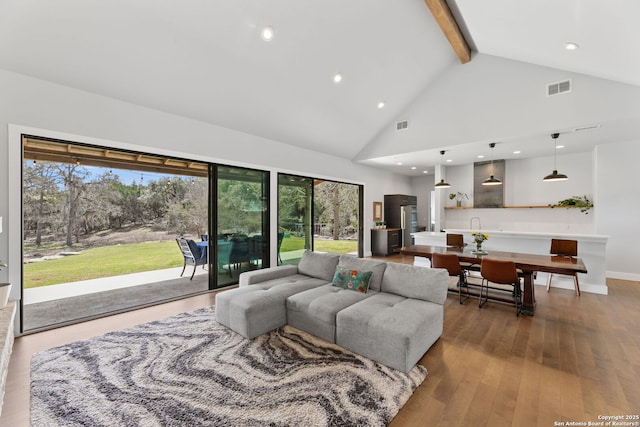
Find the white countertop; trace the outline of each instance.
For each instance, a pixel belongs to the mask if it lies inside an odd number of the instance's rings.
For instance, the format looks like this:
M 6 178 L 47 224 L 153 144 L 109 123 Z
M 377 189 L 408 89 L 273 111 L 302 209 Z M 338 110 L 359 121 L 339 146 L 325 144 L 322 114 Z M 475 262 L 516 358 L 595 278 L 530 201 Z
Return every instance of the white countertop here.
M 610 236 L 605 235 L 565 233 L 549 232 L 528 232 L 504 230 L 492 230 L 452 229 L 446 229 L 446 232 L 417 232 L 411 234 L 415 237 L 436 237 L 445 236 L 447 232 L 453 233 L 466 234 L 477 231 L 495 236 L 508 237 L 518 237 L 541 238 L 548 239 L 552 237 L 588 241 L 595 241 L 606 242 Z

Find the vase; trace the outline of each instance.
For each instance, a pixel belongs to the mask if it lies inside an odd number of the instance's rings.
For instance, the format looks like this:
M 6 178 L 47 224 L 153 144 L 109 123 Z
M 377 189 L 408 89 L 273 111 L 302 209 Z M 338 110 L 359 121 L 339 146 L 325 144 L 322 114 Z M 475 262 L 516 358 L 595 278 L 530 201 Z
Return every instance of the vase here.
M 476 246 L 476 249 L 471 251 L 473 252 L 471 253 L 483 255 L 488 253 L 482 249 L 482 242 L 475 242 Z
M 462 201 L 456 201 L 456 207 L 460 208 L 462 205 Z

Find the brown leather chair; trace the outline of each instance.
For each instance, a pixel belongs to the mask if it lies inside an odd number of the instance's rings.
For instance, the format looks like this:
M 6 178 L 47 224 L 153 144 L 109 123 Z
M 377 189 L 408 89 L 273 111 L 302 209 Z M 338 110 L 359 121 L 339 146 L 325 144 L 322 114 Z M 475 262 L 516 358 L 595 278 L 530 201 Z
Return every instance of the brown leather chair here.
M 464 237 L 462 234 L 446 233 L 446 243 L 447 247 L 463 249 L 465 245 L 464 241 Z M 465 270 L 479 271 L 479 265 L 468 262 L 460 262 L 461 267 Z
M 463 301 L 461 291 L 463 287 L 468 289 L 468 286 L 466 276 L 466 272 L 462 269 L 457 255 L 453 254 L 447 254 L 433 253 L 431 260 L 431 264 L 432 268 L 442 268 L 448 271 L 449 276 L 458 278 L 458 282 L 457 284 L 460 304 L 461 304 L 468 299 L 468 292 L 466 293 L 466 297 Z
M 447 233 L 446 236 L 446 245 L 449 246 L 463 248 L 464 246 L 464 236 L 461 234 L 453 234 Z
M 557 239 L 552 239 L 551 242 L 550 254 L 562 257 L 569 257 L 569 258 L 577 256 L 577 240 Z M 574 281 L 575 289 L 577 296 L 580 296 L 580 291 L 578 278 L 575 272 L 572 276 Z M 547 288 L 546 286 L 547 293 L 550 289 L 550 286 L 553 274 L 549 272 L 547 280 Z
M 510 292 L 513 296 L 516 309 L 516 315 L 519 316 L 522 304 L 521 287 L 520 281 L 514 261 L 504 261 L 487 258 L 483 258 L 481 264 L 481 275 L 482 277 L 481 290 L 479 298 L 479 305 L 480 309 L 488 300 L 489 290 L 502 291 Z M 489 286 L 490 282 L 503 285 L 511 285 L 512 289 L 508 289 Z M 486 294 L 484 302 L 482 300 L 485 287 L 486 289 Z

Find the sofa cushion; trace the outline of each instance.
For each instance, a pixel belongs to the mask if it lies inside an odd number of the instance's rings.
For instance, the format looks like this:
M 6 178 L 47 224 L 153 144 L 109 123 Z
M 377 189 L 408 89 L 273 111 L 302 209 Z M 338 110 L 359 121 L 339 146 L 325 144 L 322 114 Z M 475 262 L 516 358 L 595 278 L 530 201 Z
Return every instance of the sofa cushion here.
M 339 254 L 331 253 L 326 253 L 309 251 L 305 251 L 298 265 L 298 272 L 310 276 L 323 279 L 327 282 L 331 281 L 335 272 L 335 268 L 338 264 Z
M 372 271 L 372 276 L 369 282 L 369 289 L 377 291 L 380 291 L 383 275 L 387 265 L 386 262 L 371 259 L 359 258 L 355 256 L 346 254 L 341 254 L 338 265 L 346 268 L 364 271 Z
M 280 278 L 285 279 L 294 275 L 298 272 L 297 266 L 293 265 L 281 265 L 274 267 L 244 272 L 239 277 L 239 286 L 241 287 Z
M 327 284 L 322 286 L 292 295 L 286 299 L 287 321 L 289 325 L 308 332 L 329 342 L 335 342 L 335 325 L 336 313 L 345 308 L 378 293 L 370 290 L 367 294 L 350 291 Z
M 368 289 L 370 280 L 372 275 L 372 271 L 361 271 L 344 267 L 337 265 L 332 284 L 334 286 L 349 290 L 366 293 Z
M 324 280 L 296 274 L 287 282 L 283 277 L 258 284 L 236 288 L 218 293 L 215 298 L 216 312 L 216 320 L 220 323 L 249 339 L 253 338 L 287 324 L 285 299 L 291 295 L 326 284 Z
M 304 283 L 308 283 L 311 285 L 308 287 L 313 287 L 323 285 L 327 283 L 327 281 L 323 279 L 316 278 L 301 274 L 294 274 L 284 277 L 276 278 L 265 280 L 250 286 L 259 286 L 262 288 L 271 288 L 275 286 L 283 284 Z M 246 287 L 247 285 L 243 286 Z
M 376 361 L 407 373 L 442 334 L 444 306 L 419 299 L 414 299 L 386 293 L 378 293 L 371 297 L 350 306 L 337 313 L 336 322 L 336 344 Z
M 396 263 L 388 263 L 387 267 L 384 272 L 381 288 L 382 292 L 428 301 L 438 304 L 443 305 L 447 295 L 448 287 L 448 274 L 446 270 L 442 269 L 434 269 Z

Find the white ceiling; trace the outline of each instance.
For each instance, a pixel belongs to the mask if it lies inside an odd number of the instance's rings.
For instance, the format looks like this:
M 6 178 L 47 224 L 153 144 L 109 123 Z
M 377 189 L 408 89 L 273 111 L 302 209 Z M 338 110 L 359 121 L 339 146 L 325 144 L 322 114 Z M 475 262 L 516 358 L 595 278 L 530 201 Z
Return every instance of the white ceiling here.
M 0 0 L 0 68 L 310 149 L 352 159 L 404 115 L 413 102 L 448 73 L 465 66 L 460 63 L 422 0 L 324 0 L 316 3 L 287 0 L 181 0 L 109 0 Z M 622 82 L 634 88 L 640 86 L 640 28 L 635 21 L 640 14 L 640 3 L 636 0 L 535 0 L 448 0 L 475 49 L 481 53 Z M 429 146 L 425 151 L 394 143 L 389 154 L 366 162 L 411 175 L 440 163 L 439 150 L 446 147 Z M 561 139 L 581 138 L 581 150 L 600 141 L 638 136 L 635 127 L 624 121 L 592 131 L 569 133 Z M 546 142 L 548 128 L 524 135 L 501 135 L 503 144 L 496 146 L 495 157 L 504 158 L 519 146 L 530 156 L 543 138 Z M 456 164 L 473 162 L 477 154 L 489 155 L 487 143 L 462 135 L 453 142 L 459 153 Z M 416 164 L 416 171 L 396 167 L 397 156 L 409 156 Z M 268 43 L 259 34 L 264 26 L 273 26 L 276 37 Z M 565 41 L 577 42 L 581 48 L 570 53 L 562 47 Z M 342 73 L 343 82 L 334 85 L 333 74 Z M 376 108 L 379 101 L 386 102 L 383 109 Z

